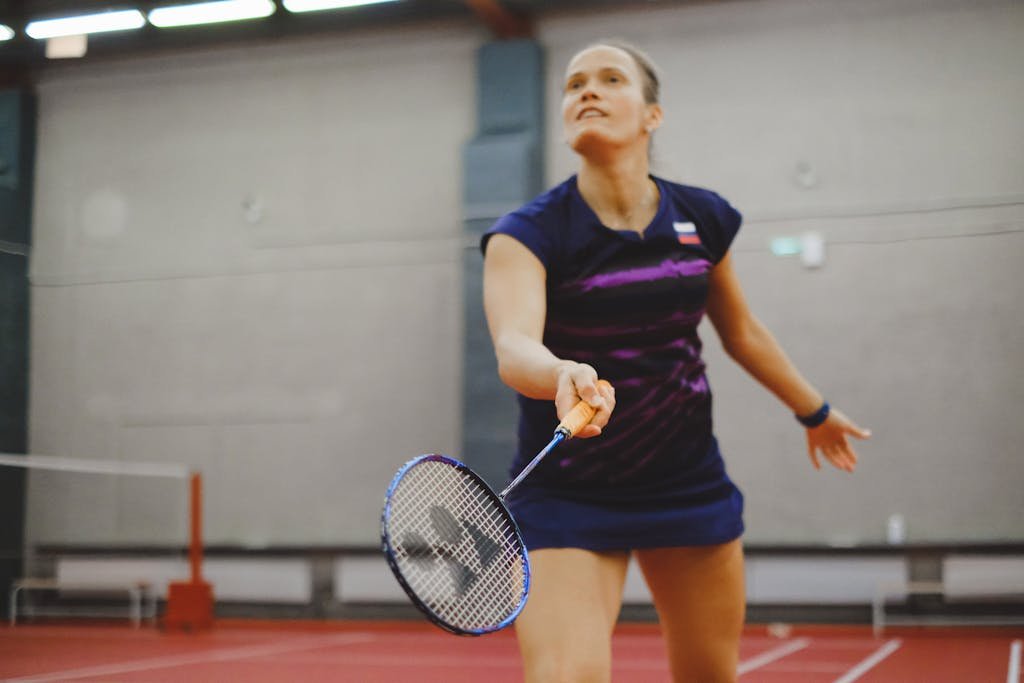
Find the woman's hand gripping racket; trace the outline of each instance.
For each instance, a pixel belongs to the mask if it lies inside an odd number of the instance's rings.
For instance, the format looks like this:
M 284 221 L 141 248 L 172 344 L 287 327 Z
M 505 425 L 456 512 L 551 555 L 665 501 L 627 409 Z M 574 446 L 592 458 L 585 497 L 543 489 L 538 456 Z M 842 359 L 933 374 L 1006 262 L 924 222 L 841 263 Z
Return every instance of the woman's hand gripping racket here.
M 382 547 L 390 567 L 405 592 L 431 622 L 457 635 L 480 635 L 502 629 L 512 623 L 525 605 L 530 586 L 530 568 L 526 549 L 517 525 L 502 500 L 559 444 L 575 435 L 594 418 L 595 408 L 581 400 L 559 424 L 551 441 L 499 495 L 465 464 L 441 455 L 423 455 L 405 464 L 394 477 L 386 493 L 382 519 Z

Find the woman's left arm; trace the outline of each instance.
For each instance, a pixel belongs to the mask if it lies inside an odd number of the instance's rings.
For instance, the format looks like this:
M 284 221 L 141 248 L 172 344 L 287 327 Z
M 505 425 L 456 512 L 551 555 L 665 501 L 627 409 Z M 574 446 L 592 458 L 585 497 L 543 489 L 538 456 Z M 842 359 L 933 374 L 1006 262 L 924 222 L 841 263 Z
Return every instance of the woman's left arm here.
M 772 334 L 750 311 L 732 264 L 731 252 L 727 254 L 710 272 L 707 312 L 727 354 L 799 416 L 811 415 L 823 405 L 824 398 L 801 374 L 782 349 Z M 820 469 L 819 451 L 837 468 L 852 472 L 857 462 L 857 456 L 847 436 L 865 439 L 870 436 L 870 432 L 858 426 L 836 409 L 831 409 L 826 420 L 818 426 L 806 429 L 808 453 L 815 468 Z

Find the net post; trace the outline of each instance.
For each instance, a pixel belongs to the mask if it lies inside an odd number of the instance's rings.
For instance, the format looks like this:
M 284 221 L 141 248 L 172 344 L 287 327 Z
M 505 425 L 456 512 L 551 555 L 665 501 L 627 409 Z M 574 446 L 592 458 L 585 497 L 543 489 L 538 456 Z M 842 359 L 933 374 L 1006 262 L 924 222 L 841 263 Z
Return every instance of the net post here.
M 199 472 L 193 471 L 190 476 L 190 530 L 189 547 L 190 581 L 172 582 L 168 585 L 167 607 L 162 626 L 169 630 L 178 630 L 195 631 L 211 628 L 213 624 L 213 599 L 212 586 L 203 580 L 201 573 L 202 551 L 202 479 Z
M 196 585 L 202 582 L 201 572 L 202 556 L 202 482 L 201 473 L 193 471 L 190 476 L 190 541 L 189 552 L 191 575 L 191 582 Z

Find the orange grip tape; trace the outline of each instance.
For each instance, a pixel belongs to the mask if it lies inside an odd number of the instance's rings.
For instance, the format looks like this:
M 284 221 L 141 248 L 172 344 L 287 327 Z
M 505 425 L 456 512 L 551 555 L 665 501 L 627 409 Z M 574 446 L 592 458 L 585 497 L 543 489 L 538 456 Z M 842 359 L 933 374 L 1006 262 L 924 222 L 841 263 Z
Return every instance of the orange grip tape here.
M 573 408 L 560 423 L 556 431 L 567 432 L 570 438 L 574 436 L 585 426 L 590 423 L 596 412 L 595 408 L 585 401 L 581 399 Z M 605 380 L 598 380 L 598 387 L 605 386 L 611 388 L 610 383 Z

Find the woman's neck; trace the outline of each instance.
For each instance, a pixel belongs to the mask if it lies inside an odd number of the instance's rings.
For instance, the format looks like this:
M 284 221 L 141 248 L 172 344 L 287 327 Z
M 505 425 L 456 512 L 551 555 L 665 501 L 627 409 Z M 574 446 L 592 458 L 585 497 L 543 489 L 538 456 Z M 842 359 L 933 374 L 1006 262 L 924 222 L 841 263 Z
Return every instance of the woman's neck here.
M 641 233 L 653 218 L 657 211 L 659 196 L 658 188 L 650 178 L 648 162 L 645 158 L 626 158 L 613 163 L 594 164 L 584 159 L 577 178 L 577 185 L 582 197 L 607 227 L 615 229 L 630 229 Z

